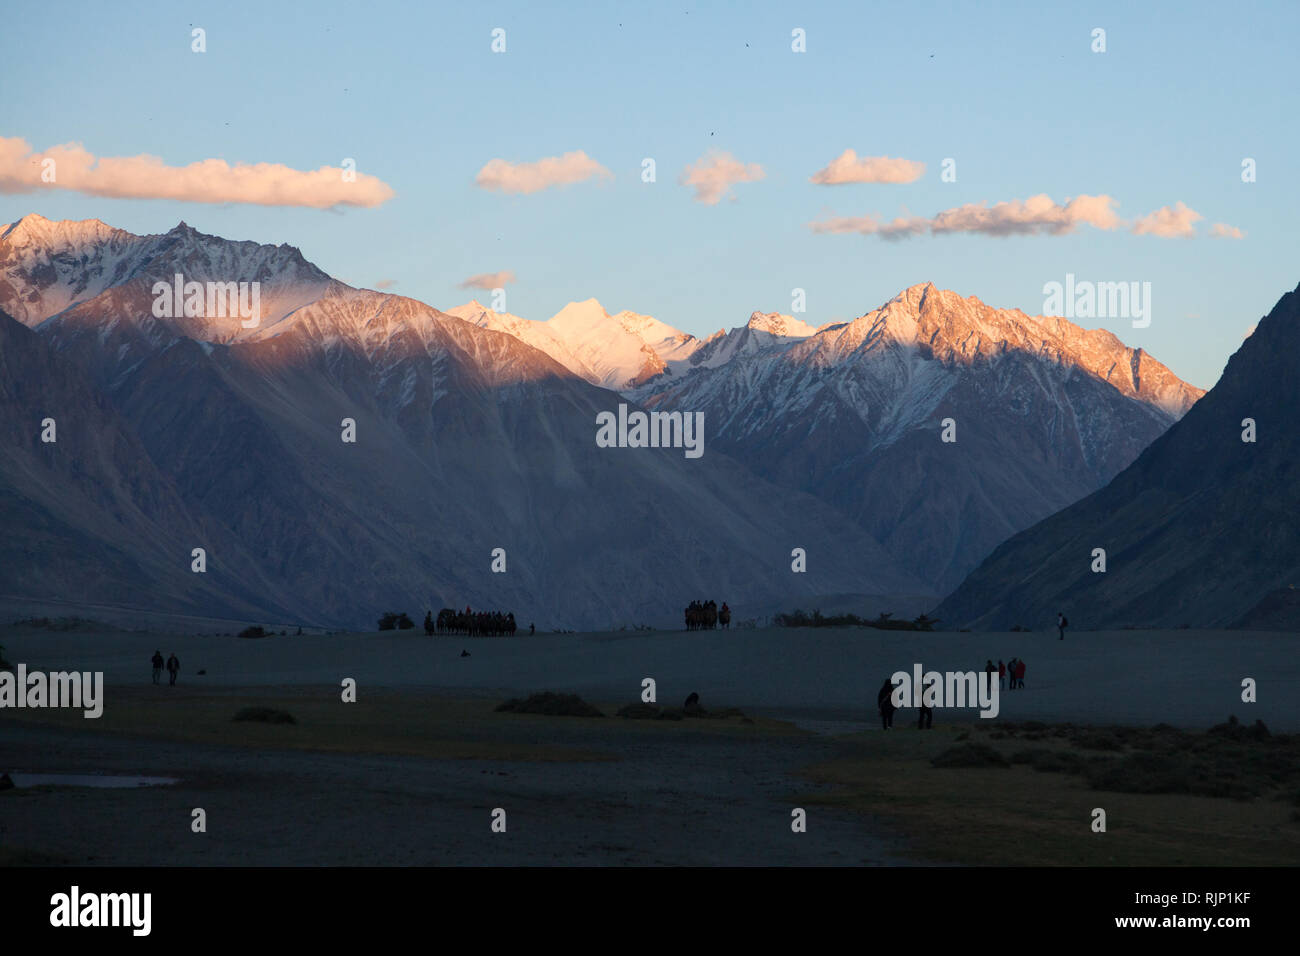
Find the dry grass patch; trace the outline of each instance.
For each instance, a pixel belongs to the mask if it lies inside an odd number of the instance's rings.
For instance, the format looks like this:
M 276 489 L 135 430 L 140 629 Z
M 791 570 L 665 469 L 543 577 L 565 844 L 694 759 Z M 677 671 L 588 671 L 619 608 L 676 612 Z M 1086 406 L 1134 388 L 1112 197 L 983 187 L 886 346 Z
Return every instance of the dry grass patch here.
M 884 818 L 907 839 L 917 859 L 978 865 L 1183 866 L 1293 865 L 1300 856 L 1300 829 L 1293 803 L 1300 791 L 1290 786 L 1292 741 L 1260 737 L 1247 746 L 1224 733 L 1188 734 L 1171 729 L 1024 728 L 1006 723 L 995 730 L 946 728 L 929 733 L 859 734 L 845 740 L 845 754 L 805 769 L 807 778 L 832 787 L 829 792 L 799 795 L 807 803 L 849 808 Z M 1237 794 L 1219 773 L 1236 773 L 1240 767 L 1254 768 L 1256 798 L 1222 799 Z M 987 748 L 1012 765 L 968 759 L 942 766 L 960 746 Z M 1076 736 L 1094 745 L 1098 733 L 1118 739 L 1121 753 L 1079 745 Z M 1099 806 L 1107 812 L 1107 833 L 1091 832 L 1092 811 Z M 1211 754 L 1200 763 L 1180 762 L 1160 751 Z M 953 745 L 961 733 L 973 735 L 975 743 Z M 1027 748 L 1020 738 L 1034 735 L 1035 746 Z

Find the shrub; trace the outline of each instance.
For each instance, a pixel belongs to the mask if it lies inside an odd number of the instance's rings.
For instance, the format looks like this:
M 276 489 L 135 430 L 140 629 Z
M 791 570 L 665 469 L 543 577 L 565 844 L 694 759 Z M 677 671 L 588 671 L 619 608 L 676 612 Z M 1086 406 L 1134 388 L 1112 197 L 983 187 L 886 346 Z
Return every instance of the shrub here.
M 241 638 L 263 638 L 271 635 L 261 626 L 250 626 L 241 631 L 237 636 Z
M 378 619 L 378 630 L 411 629 L 414 625 L 410 617 L 404 612 L 399 613 L 397 612 L 387 611 Z
M 976 743 L 965 743 L 952 747 L 932 759 L 931 765 L 938 768 L 1010 767 L 1010 763 L 996 750 L 988 745 Z
M 1012 764 L 1027 764 L 1037 771 L 1042 772 L 1081 774 L 1086 771 L 1089 762 L 1083 756 L 1071 752 L 1039 748 L 1019 751 L 1011 756 Z
M 1253 726 L 1248 727 L 1240 723 L 1234 715 L 1230 715 L 1227 722 L 1210 728 L 1206 733 L 1234 740 L 1262 740 L 1271 736 L 1269 731 L 1261 720 L 1256 720 Z
M 550 692 L 532 694 L 526 699 L 512 698 L 495 707 L 496 712 L 528 713 L 555 716 L 604 717 L 600 711 L 573 694 L 561 694 Z
M 1145 753 L 1140 755 L 1132 755 L 1097 765 L 1088 775 L 1088 784 L 1095 789 L 1119 792 L 1155 794 L 1160 793 L 1190 793 L 1191 764 L 1188 760 L 1165 754 Z

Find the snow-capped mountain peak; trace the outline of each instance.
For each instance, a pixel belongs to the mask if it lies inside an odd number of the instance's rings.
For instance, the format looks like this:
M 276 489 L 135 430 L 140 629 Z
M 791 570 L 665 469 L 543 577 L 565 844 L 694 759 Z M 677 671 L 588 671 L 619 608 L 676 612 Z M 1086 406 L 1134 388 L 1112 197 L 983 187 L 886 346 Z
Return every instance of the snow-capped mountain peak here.
M 950 366 L 994 362 L 1007 353 L 1037 357 L 1062 368 L 1075 367 L 1116 387 L 1125 396 L 1153 405 L 1176 420 L 1204 393 L 1184 382 L 1142 350 L 1127 347 L 1117 336 L 1105 329 L 1086 329 L 1062 317 L 1028 315 L 1019 309 L 995 309 L 973 296 L 965 297 L 927 282 L 909 287 L 878 308 L 843 326 L 825 329 L 808 341 L 831 363 L 855 360 L 855 355 L 891 347 L 923 350 L 927 356 Z
M 594 384 L 617 390 L 633 387 L 666 373 L 669 363 L 686 359 L 699 344 L 695 337 L 682 332 L 651 316 L 626 310 L 611 315 L 595 297 L 569 303 L 547 321 L 531 320 L 489 310 L 476 301 L 447 310 L 448 314 L 480 326 L 509 334 L 544 352 L 575 374 Z
M 130 234 L 114 228 L 97 219 L 55 221 L 31 212 L 10 224 L 0 232 L 0 240 L 16 247 L 38 244 L 67 248 L 86 242 L 102 241 L 113 235 L 129 236 Z
M 582 301 L 570 302 L 551 318 L 549 322 L 553 329 L 563 332 L 573 332 L 598 327 L 608 321 L 611 317 L 598 300 L 593 297 Z
M 120 320 L 136 323 L 160 322 L 171 331 L 202 342 L 223 343 L 262 336 L 286 315 L 321 296 L 333 280 L 305 259 L 295 246 L 229 240 L 199 232 L 183 221 L 164 234 L 138 236 L 107 225 L 98 220 L 52 221 L 34 214 L 23 217 L 0 233 L 0 308 L 32 328 L 61 315 L 78 322 L 109 310 Z M 194 282 L 204 287 L 202 315 L 188 314 L 175 308 L 176 295 L 169 296 L 167 315 L 155 313 L 161 284 L 174 287 L 179 274 L 182 289 Z M 250 306 L 247 318 L 226 308 L 228 290 L 233 287 Z M 251 317 L 256 287 L 257 324 L 245 327 L 244 320 Z M 70 314 L 106 295 L 102 308 L 93 307 Z
M 791 316 L 779 313 L 763 313 L 756 311 L 751 314 L 746 328 L 784 338 L 797 338 L 806 337 L 816 333 L 817 328 Z

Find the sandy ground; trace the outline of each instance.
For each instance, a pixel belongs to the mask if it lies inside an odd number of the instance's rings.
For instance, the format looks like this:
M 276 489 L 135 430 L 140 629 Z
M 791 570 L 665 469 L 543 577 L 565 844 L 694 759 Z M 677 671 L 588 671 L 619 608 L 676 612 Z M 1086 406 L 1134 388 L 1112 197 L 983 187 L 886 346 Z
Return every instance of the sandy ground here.
M 1001 718 L 1148 725 L 1163 722 L 1200 730 L 1235 713 L 1247 722 L 1262 718 L 1275 732 L 1300 730 L 1300 664 L 1295 635 L 1245 632 L 1145 631 L 1078 634 L 965 634 L 775 629 L 706 634 L 631 632 L 506 639 L 428 638 L 421 633 L 280 637 L 258 640 L 186 635 L 11 632 L 0 637 L 7 657 L 32 669 L 104 671 L 107 709 L 175 691 L 149 687 L 149 659 L 155 648 L 182 659 L 182 687 L 204 699 L 253 693 L 274 697 L 356 678 L 360 692 L 417 700 L 494 699 L 541 690 L 572 691 L 603 705 L 637 699 L 645 676 L 656 679 L 660 703 L 675 704 L 697 691 L 706 707 L 737 707 L 749 714 L 794 722 L 802 732 L 715 732 L 709 726 L 496 715 L 490 733 L 500 741 L 597 752 L 611 759 L 484 760 L 381 753 L 328 753 L 86 730 L 69 718 L 48 727 L 0 711 L 0 771 L 133 773 L 179 777 L 177 786 L 137 790 L 33 789 L 0 794 L 0 849 L 70 863 L 148 865 L 627 865 L 852 865 L 909 862 L 908 847 L 877 819 L 808 800 L 808 831 L 791 833 L 790 810 L 819 787 L 799 771 L 845 753 L 847 734 L 875 727 L 874 690 L 895 669 L 968 669 L 1017 654 L 1028 662 L 1025 690 L 1001 695 Z M 1239 701 L 1244 676 L 1258 680 L 1259 704 Z M 489 815 L 496 806 L 507 810 L 507 833 L 492 834 Z M 190 809 L 207 810 L 208 833 L 190 833 Z M 973 712 L 937 712 L 937 724 L 975 719 Z M 157 713 L 159 724 L 185 718 L 174 708 Z
M 152 651 L 175 652 L 183 664 L 182 682 L 207 687 L 266 687 L 337 684 L 349 676 L 361 687 L 437 689 L 461 696 L 557 690 L 610 700 L 635 700 L 646 676 L 656 680 L 659 702 L 679 704 L 694 691 L 706 706 L 730 706 L 786 718 L 819 729 L 860 727 L 875 720 L 875 693 L 886 676 L 919 662 L 928 670 L 967 670 L 1016 655 L 1027 662 L 1025 691 L 1001 694 L 1002 718 L 1149 725 L 1161 722 L 1201 730 L 1235 713 L 1246 720 L 1262 719 L 1274 731 L 1300 732 L 1300 634 L 1232 631 L 1131 631 L 1069 633 L 1063 642 L 1053 632 L 972 634 L 891 632 L 862 629 L 774 629 L 710 633 L 641 632 L 552 635 L 510 639 L 428 638 L 421 632 L 271 638 L 254 640 L 220 637 L 28 633 L 0 637 L 10 659 L 33 668 L 103 671 L 108 690 L 147 682 Z M 1258 683 L 1258 703 L 1241 702 L 1241 680 L 1250 676 Z M 947 712 L 943 719 L 973 719 L 969 713 Z
M 740 742 L 710 735 L 693 735 L 685 751 L 680 737 L 646 738 L 604 726 L 598 731 L 573 729 L 574 742 L 596 735 L 622 759 L 602 762 L 504 762 L 241 749 L 90 735 L 33 727 L 4 742 L 5 759 L 18 766 L 92 767 L 105 772 L 169 772 L 183 778 L 176 786 L 123 791 L 68 788 L 9 792 L 0 798 L 6 841 L 76 864 L 172 865 L 841 865 L 897 862 L 867 822 L 849 811 L 812 808 L 808 833 L 790 831 L 791 793 L 813 789 L 790 779 L 794 769 L 834 749 L 825 741 L 796 738 Z M 189 822 L 194 806 L 207 811 L 208 833 L 190 833 Z M 497 806 L 506 810 L 506 833 L 491 833 L 491 812 Z

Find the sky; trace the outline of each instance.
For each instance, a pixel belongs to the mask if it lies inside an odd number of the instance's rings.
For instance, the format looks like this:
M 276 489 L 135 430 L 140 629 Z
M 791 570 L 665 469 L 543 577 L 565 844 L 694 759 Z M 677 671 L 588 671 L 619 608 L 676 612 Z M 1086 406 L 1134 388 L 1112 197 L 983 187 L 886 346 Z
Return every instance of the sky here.
M 1130 317 L 1076 318 L 1145 350 L 1192 384 L 1208 389 L 1255 322 L 1300 281 L 1292 226 L 1300 217 L 1298 3 L 634 3 L 224 2 L 73 3 L 10 9 L 0 39 L 0 223 L 34 212 L 52 219 L 97 219 L 138 234 L 166 232 L 180 221 L 225 238 L 291 244 L 332 276 L 451 308 L 504 283 L 507 312 L 544 320 L 570 302 L 595 297 L 611 312 L 630 308 L 699 336 L 743 324 L 753 310 L 792 313 L 813 325 L 856 318 L 925 280 L 995 306 L 1044 313 L 1048 282 L 1150 282 L 1150 324 L 1136 329 Z M 60 157 L 54 184 L 30 180 L 45 156 Z M 654 182 L 643 181 L 644 160 L 654 160 Z M 1254 182 L 1243 182 L 1243 161 L 1253 160 Z

